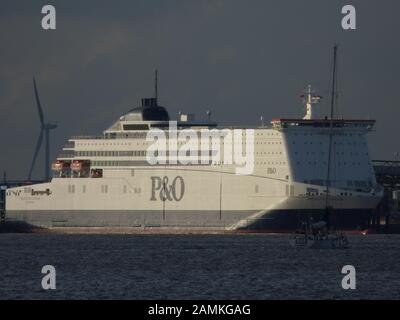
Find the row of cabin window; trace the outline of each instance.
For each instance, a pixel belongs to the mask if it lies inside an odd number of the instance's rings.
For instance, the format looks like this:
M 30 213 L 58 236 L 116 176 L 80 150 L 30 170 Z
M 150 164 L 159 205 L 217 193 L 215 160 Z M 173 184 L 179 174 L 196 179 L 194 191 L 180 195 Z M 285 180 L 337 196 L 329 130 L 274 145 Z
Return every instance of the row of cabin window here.
M 263 162 L 255 162 L 256 165 L 284 165 L 287 163 L 283 161 L 284 162 L 275 161 L 269 162 L 271 161 L 265 161 Z
M 131 161 L 127 160 L 128 161 L 91 161 L 92 168 L 93 167 L 97 167 L 110 166 L 114 167 L 119 166 L 135 166 L 139 165 L 140 161 L 139 162 L 135 161 Z
M 117 157 L 119 156 L 124 157 L 139 156 L 143 157 L 146 156 L 146 151 L 76 151 L 75 154 L 76 157 Z M 186 156 L 190 156 L 192 152 L 192 154 L 199 156 L 204 155 L 203 151 L 199 150 L 186 151 Z M 215 150 L 209 150 L 208 153 L 211 156 L 216 154 L 218 152 Z M 156 151 L 154 153 L 155 157 L 159 155 L 162 156 L 166 153 Z M 166 151 L 167 156 L 171 155 L 169 154 L 175 155 L 177 151 Z M 282 152 L 272 152 L 268 152 L 268 154 L 282 154 Z M 244 149 L 242 153 L 243 156 L 246 155 L 246 151 Z M 237 151 L 232 154 L 239 154 Z M 265 151 L 264 154 L 267 154 Z
M 146 155 L 146 151 L 142 150 L 141 151 L 137 150 L 139 151 L 75 151 L 75 156 L 79 157 L 81 156 L 88 157 L 92 157 L 117 156 L 144 156 Z
M 148 143 L 150 142 L 142 141 L 144 142 L 138 142 L 134 143 L 128 142 L 104 142 L 76 143 L 76 147 L 91 146 L 128 146 L 137 145 L 135 146 L 143 145 L 147 145 L 152 144 L 152 142 Z M 179 141 L 178 140 L 177 145 L 183 145 L 187 143 L 187 141 Z M 282 142 L 268 142 L 268 144 L 282 144 Z M 214 139 L 211 140 L 212 144 L 216 144 L 219 142 L 215 142 Z M 246 139 L 242 139 L 242 144 L 246 144 Z M 222 141 L 221 144 L 225 144 L 224 138 L 221 138 Z M 168 139 L 166 139 L 166 143 L 168 144 L 170 143 Z M 266 142 L 262 143 L 260 141 L 260 144 L 267 144 Z M 200 142 L 203 140 L 199 139 L 197 140 Z
M 307 136 L 311 136 L 315 135 L 312 133 L 307 133 L 307 132 L 305 133 L 294 133 L 295 136 L 302 135 Z M 362 136 L 362 134 L 353 134 L 349 133 L 351 134 L 344 134 L 341 136 L 351 136 L 349 137 L 356 136 Z M 316 134 L 316 136 L 320 136 L 320 134 Z
M 372 187 L 373 184 L 371 180 L 347 180 L 346 182 L 348 187 L 361 187 L 359 188 L 366 187 Z M 307 184 L 317 185 L 322 186 L 326 186 L 326 182 L 325 180 L 317 179 L 315 180 L 303 180 L 304 183 Z
M 128 160 L 124 161 L 91 161 L 91 166 L 94 167 L 118 167 L 118 166 L 122 167 L 143 166 L 147 166 L 151 164 L 146 161 L 147 160 L 141 160 L 143 161 L 137 160 L 138 161 L 132 160 Z M 208 165 L 212 165 L 211 158 L 208 163 L 205 163 Z M 203 162 L 202 164 L 200 159 L 197 164 L 200 164 L 205 165 Z M 187 165 L 191 165 L 194 163 L 190 163 Z M 222 164 L 224 163 L 222 162 L 218 162 Z
M 363 164 L 360 162 L 352 162 L 348 164 L 347 162 L 342 162 L 340 161 L 333 164 L 337 164 L 339 166 L 348 166 L 346 165 L 353 166 L 360 166 Z M 307 161 L 309 162 L 304 162 L 304 164 L 313 165 L 317 165 L 318 161 Z M 301 161 L 297 161 L 297 165 L 301 165 L 302 163 Z M 323 165 L 327 165 L 327 162 L 325 161 L 322 162 Z M 369 163 L 365 163 L 366 166 L 369 166 Z
M 277 133 L 271 132 L 273 133 L 256 133 L 256 136 L 265 136 L 263 135 L 268 136 L 279 136 L 280 134 L 281 133 Z
M 136 166 L 140 164 L 133 161 L 92 161 L 92 166 L 95 167 L 105 167 L 109 166 L 113 167 L 122 166 Z M 255 165 L 286 165 L 286 161 L 265 161 L 263 162 L 255 162 Z M 229 164 L 231 163 L 226 163 L 223 161 L 220 162 L 220 164 Z
M 281 145 L 282 143 L 281 141 L 273 142 L 269 142 L 263 141 L 265 142 L 260 142 L 256 141 L 257 146 L 258 144 L 262 145 L 261 144 L 267 145 L 265 144 L 272 145 L 276 144 L 279 145 L 277 144 Z
M 324 193 L 319 193 L 318 195 L 318 192 L 306 192 L 306 195 L 309 196 L 315 196 L 313 195 L 319 196 L 317 195 L 323 196 L 326 194 Z M 353 195 L 350 191 L 349 193 L 345 192 L 341 192 L 340 195 L 343 196 L 351 196 Z
M 271 155 L 282 155 L 282 154 L 281 150 L 279 153 L 278 151 L 274 152 L 275 151 L 269 152 L 270 151 L 266 152 L 256 152 L 256 155 L 268 155 L 266 154 Z
M 308 151 L 304 153 L 307 155 L 312 155 L 312 156 L 316 155 L 317 152 L 312 151 L 310 152 Z M 361 155 L 357 152 L 353 153 L 354 152 L 351 152 L 347 155 L 354 156 L 358 156 Z M 343 152 L 335 152 L 335 155 L 345 155 L 345 152 L 341 151 Z M 320 152 L 320 155 L 325 155 L 325 152 Z M 295 154 L 297 155 L 300 153 L 297 151 L 295 151 Z M 366 156 L 368 156 L 368 153 L 363 154 Z
M 109 186 L 107 185 L 101 185 L 100 188 L 100 192 L 103 193 L 108 193 L 109 189 Z M 67 191 L 72 194 L 76 192 L 76 186 L 74 185 L 68 185 L 68 187 Z M 141 193 L 141 188 L 139 187 L 137 187 L 133 189 L 134 193 Z M 86 185 L 82 185 L 81 193 L 86 193 L 87 190 Z M 126 185 L 124 185 L 122 191 L 123 193 L 127 193 L 128 190 Z
M 105 139 L 127 138 L 145 138 L 147 134 L 147 132 L 125 132 L 121 133 L 106 133 L 105 135 Z M 281 134 L 279 133 L 256 133 L 256 136 L 278 136 Z M 243 136 L 245 134 L 245 130 L 243 130 L 242 133 Z M 165 132 L 165 134 L 168 138 L 168 132 Z
M 353 142 L 348 142 L 347 145 L 353 147 L 358 145 L 363 146 L 367 146 L 367 143 L 365 142 L 359 142 L 361 143 Z M 325 144 L 329 144 L 328 140 L 327 142 L 319 141 L 319 143 L 317 142 L 314 143 L 316 144 L 322 145 Z M 341 142 L 333 142 L 333 145 L 344 145 L 347 143 Z M 308 144 L 312 145 L 313 143 L 312 141 L 304 141 L 305 146 L 306 145 Z M 296 144 L 296 141 L 292 141 L 292 144 Z

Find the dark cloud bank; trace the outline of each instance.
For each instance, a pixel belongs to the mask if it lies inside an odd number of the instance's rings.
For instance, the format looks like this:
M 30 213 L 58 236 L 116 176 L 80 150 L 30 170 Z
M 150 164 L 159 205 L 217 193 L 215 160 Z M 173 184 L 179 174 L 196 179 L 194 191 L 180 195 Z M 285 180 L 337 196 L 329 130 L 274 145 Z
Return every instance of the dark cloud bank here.
M 297 117 L 303 114 L 298 92 L 310 83 L 324 96 L 329 97 L 332 47 L 334 43 L 340 43 L 339 78 L 340 99 L 338 114 L 353 118 L 372 118 L 377 120 L 376 131 L 369 136 L 373 158 L 393 158 L 393 154 L 400 149 L 398 133 L 400 90 L 400 46 L 398 38 L 400 27 L 400 3 L 396 1 L 349 1 L 357 8 L 357 31 L 345 31 L 341 29 L 341 8 L 348 1 L 238 1 L 232 0 L 210 1 L 159 1 L 1 1 L 0 14 L 0 130 L 1 140 L 0 169 L 6 170 L 10 178 L 26 178 L 39 128 L 39 123 L 32 87 L 32 74 L 36 75 L 43 106 L 48 120 L 57 122 L 59 127 L 52 136 L 52 158 L 55 158 L 70 135 L 99 133 L 123 112 L 138 104 L 140 98 L 153 94 L 153 69 L 159 68 L 159 98 L 173 116 L 180 110 L 197 113 L 197 118 L 204 118 L 206 109 L 212 109 L 213 119 L 226 124 L 256 124 L 261 114 L 266 120 L 275 117 Z M 41 7 L 45 4 L 54 4 L 57 10 L 57 28 L 54 32 L 41 30 Z M 42 159 L 39 159 L 35 177 L 42 176 Z M 321 106 L 327 110 L 330 99 L 325 99 Z

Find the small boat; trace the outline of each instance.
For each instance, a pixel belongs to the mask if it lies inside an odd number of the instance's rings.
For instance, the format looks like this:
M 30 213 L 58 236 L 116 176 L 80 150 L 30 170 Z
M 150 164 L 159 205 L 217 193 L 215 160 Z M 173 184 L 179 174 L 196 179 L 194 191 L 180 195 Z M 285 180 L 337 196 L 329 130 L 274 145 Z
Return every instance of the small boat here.
M 290 241 L 291 245 L 296 248 L 302 248 L 325 249 L 340 249 L 349 248 L 349 242 L 346 236 L 342 232 L 336 231 L 329 231 L 326 227 L 326 221 L 320 221 L 309 226 L 306 222 L 303 225 L 305 230 L 296 232 L 294 236 Z
M 330 187 L 332 183 L 331 174 L 331 164 L 332 142 L 334 134 L 333 127 L 333 122 L 335 99 L 337 95 L 336 88 L 336 70 L 337 48 L 336 44 L 334 48 L 333 63 L 332 92 L 331 99 L 331 110 L 329 132 L 329 144 L 327 164 L 327 171 L 325 197 L 325 216 L 318 222 L 310 224 L 308 219 L 302 223 L 303 229 L 297 232 L 296 232 L 290 242 L 295 247 L 303 247 L 321 249 L 328 249 L 349 248 L 349 243 L 347 237 L 342 233 L 331 229 L 331 213 L 334 209 L 334 207 L 330 205 Z

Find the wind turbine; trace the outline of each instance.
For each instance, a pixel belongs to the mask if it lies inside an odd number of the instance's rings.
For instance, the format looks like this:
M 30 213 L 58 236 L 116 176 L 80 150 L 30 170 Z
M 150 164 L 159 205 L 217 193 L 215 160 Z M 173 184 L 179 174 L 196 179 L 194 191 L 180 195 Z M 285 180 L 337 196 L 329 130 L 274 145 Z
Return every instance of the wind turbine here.
M 34 90 L 39 116 L 41 126 L 41 130 L 38 138 L 31 166 L 29 171 L 28 180 L 31 180 L 33 169 L 40 149 L 43 141 L 43 134 L 45 137 L 45 160 L 44 167 L 45 181 L 49 180 L 50 156 L 50 143 L 49 138 L 50 130 L 58 128 L 56 124 L 49 123 L 45 123 L 43 111 L 40 101 L 36 84 L 35 78 L 33 76 L 33 82 Z

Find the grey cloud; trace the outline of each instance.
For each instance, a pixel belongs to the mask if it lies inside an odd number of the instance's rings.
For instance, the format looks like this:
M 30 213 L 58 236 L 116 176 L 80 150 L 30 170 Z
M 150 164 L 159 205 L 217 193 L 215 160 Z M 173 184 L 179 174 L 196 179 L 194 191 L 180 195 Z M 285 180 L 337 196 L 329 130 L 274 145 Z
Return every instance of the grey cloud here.
M 328 109 L 332 43 L 340 42 L 340 112 L 346 117 L 369 117 L 378 119 L 377 130 L 370 136 L 373 158 L 389 158 L 398 149 L 400 142 L 392 137 L 396 135 L 397 128 L 400 74 L 398 32 L 400 24 L 397 14 L 400 4 L 394 1 L 351 1 L 357 8 L 358 30 L 345 32 L 340 27 L 340 8 L 346 1 L 257 1 L 221 0 L 214 1 L 52 1 L 57 10 L 57 31 L 43 31 L 40 27 L 40 11 L 43 1 L 3 1 L 0 16 L 0 39 L 2 43 L 0 54 L 0 126 L 1 144 L 0 169 L 5 169 L 12 178 L 24 178 L 28 170 L 39 128 L 32 87 L 32 75 L 36 74 L 46 116 L 60 125 L 52 138 L 52 158 L 56 155 L 71 134 L 99 133 L 123 113 L 137 104 L 140 98 L 153 94 L 153 70 L 157 67 L 160 73 L 160 99 L 173 116 L 179 110 L 197 113 L 198 118 L 205 117 L 205 110 L 211 107 L 215 121 L 233 124 L 255 124 L 261 115 L 266 119 L 283 116 L 300 116 L 303 110 L 297 95 L 306 85 L 313 84 L 326 98 L 320 107 Z M 40 176 L 42 171 L 40 158 L 36 176 Z

